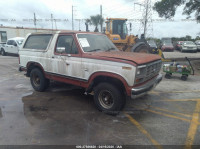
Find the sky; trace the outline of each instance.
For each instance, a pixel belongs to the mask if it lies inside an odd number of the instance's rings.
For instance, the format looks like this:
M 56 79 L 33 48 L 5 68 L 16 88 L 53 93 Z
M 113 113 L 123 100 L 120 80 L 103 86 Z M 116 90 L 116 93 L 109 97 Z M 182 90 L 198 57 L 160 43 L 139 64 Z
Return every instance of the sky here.
M 33 22 L 34 14 L 35 13 L 37 21 L 36 26 L 38 28 L 48 28 L 70 30 L 72 29 L 72 7 L 73 5 L 74 21 L 74 30 L 79 30 L 85 31 L 85 24 L 84 20 L 88 18 L 92 15 L 96 15 L 100 13 L 100 5 L 102 5 L 102 12 L 104 19 L 111 17 L 122 18 L 127 18 L 128 20 L 127 24 L 130 34 L 139 35 L 143 32 L 141 20 L 143 17 L 143 6 L 137 5 L 138 4 L 144 4 L 144 0 L 5 0 L 0 0 L 0 8 L 1 12 L 0 19 L 0 24 L 7 26 L 31 27 L 31 28 L 35 27 Z M 194 39 L 200 31 L 200 24 L 197 24 L 193 16 L 189 20 L 185 20 L 187 16 L 182 15 L 183 6 L 177 8 L 176 16 L 171 20 L 165 20 L 164 18 L 160 18 L 156 12 L 152 10 L 152 19 L 153 21 L 148 28 L 149 28 L 148 35 L 156 38 L 169 37 L 182 37 L 188 35 L 192 36 Z M 51 13 L 56 21 L 51 22 Z M 89 28 L 92 32 L 94 30 L 94 26 L 89 26 Z M 129 24 L 132 23 L 132 31 L 130 31 Z M 156 0 L 152 0 L 152 5 L 154 4 Z

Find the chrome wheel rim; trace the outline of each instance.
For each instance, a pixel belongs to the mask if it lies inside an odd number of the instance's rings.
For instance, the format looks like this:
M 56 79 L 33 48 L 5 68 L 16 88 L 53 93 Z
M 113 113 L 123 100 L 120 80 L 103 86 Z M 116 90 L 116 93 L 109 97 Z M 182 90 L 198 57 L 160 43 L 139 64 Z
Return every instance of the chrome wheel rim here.
M 114 100 L 112 95 L 110 91 L 106 90 L 102 90 L 99 94 L 98 98 L 100 103 L 103 108 L 108 109 L 112 107 L 114 103 Z
M 39 85 L 40 87 L 40 77 L 36 74 L 34 72 L 33 77 L 33 82 L 34 86 L 38 87 Z

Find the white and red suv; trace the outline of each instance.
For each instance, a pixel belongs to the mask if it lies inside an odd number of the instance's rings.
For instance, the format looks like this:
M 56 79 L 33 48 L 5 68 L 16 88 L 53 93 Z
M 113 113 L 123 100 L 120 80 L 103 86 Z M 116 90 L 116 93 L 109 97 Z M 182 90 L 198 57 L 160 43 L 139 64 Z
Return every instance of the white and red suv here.
M 162 80 L 162 76 L 159 72 L 161 68 L 161 61 L 159 56 L 157 55 L 139 53 L 123 52 L 119 51 L 109 39 L 104 35 L 99 33 L 77 32 L 61 32 L 59 31 L 55 33 L 33 33 L 28 35 L 19 52 L 20 66 L 19 71 L 26 71 L 26 76 L 30 77 L 31 84 L 36 91 L 43 91 L 49 86 L 49 80 L 53 80 L 62 82 L 82 87 L 89 93 L 94 91 L 94 101 L 98 109 L 105 112 L 112 112 L 121 110 L 125 103 L 127 97 L 135 97 L 144 94 L 149 91 Z

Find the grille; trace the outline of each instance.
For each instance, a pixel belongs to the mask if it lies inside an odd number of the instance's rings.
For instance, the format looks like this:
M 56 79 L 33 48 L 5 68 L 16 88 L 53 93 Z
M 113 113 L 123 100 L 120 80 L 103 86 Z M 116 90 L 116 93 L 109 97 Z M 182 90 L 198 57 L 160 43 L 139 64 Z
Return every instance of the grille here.
M 162 62 L 161 61 L 157 61 L 149 64 L 147 64 L 146 69 L 146 76 L 145 76 L 143 81 L 146 81 L 152 78 L 158 74 L 161 68 Z

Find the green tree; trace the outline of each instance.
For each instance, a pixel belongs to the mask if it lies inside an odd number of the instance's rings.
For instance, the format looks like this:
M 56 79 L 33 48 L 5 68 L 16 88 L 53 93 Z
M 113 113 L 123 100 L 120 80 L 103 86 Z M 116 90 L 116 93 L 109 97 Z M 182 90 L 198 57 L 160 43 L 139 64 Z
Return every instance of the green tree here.
M 192 40 L 192 37 L 190 35 L 186 35 L 185 39 L 186 37 L 186 41 L 187 39 L 188 41 Z
M 94 16 L 90 16 L 90 20 L 91 24 L 95 26 L 95 28 L 94 32 L 99 32 L 98 28 L 98 24 L 99 25 L 104 22 L 104 20 L 101 15 L 98 15 Z
M 156 2 L 153 7 L 153 9 L 157 11 L 160 17 L 166 17 L 164 18 L 169 19 L 173 17 L 174 17 L 174 16 L 176 12 L 177 7 L 183 5 L 184 5 L 183 15 L 184 14 L 185 14 L 189 17 L 186 18 L 190 18 L 192 13 L 195 13 L 195 17 L 198 23 L 200 22 L 200 0 L 163 0 Z
M 91 20 L 90 19 L 86 19 L 85 21 L 86 29 L 87 33 L 89 30 L 89 25 L 91 25 Z
M 200 40 L 200 37 L 198 36 L 196 36 L 195 40 Z

